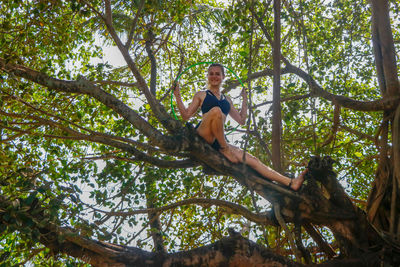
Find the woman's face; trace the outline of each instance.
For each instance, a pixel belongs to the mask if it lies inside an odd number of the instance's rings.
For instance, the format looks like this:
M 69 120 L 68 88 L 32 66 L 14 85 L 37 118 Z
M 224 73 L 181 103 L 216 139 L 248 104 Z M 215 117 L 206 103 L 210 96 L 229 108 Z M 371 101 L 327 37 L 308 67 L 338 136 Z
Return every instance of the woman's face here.
M 209 68 L 207 78 L 208 76 L 208 82 L 210 86 L 220 86 L 224 78 L 224 76 L 222 72 L 221 67 L 217 66 L 214 66 Z

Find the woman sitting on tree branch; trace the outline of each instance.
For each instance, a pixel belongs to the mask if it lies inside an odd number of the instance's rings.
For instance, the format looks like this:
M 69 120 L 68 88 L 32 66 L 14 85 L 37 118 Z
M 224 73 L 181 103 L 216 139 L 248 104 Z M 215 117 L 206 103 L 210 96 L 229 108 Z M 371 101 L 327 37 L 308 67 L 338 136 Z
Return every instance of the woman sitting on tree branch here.
M 195 114 L 200 106 L 203 116 L 202 121 L 197 127 L 197 133 L 202 137 L 215 149 L 224 155 L 227 159 L 233 163 L 243 162 L 243 155 L 244 151 L 227 143 L 224 133 L 224 124 L 228 113 L 235 121 L 244 126 L 247 115 L 247 95 L 245 87 L 240 94 L 243 98 L 242 107 L 240 113 L 233 105 L 231 99 L 221 93 L 221 85 L 225 77 L 224 68 L 221 64 L 214 63 L 209 66 L 207 76 L 209 89 L 205 91 L 200 91 L 195 94 L 187 109 L 181 99 L 179 83 L 175 85 L 174 92 L 178 108 L 183 120 L 188 120 Z M 301 187 L 307 170 L 304 170 L 297 178 L 293 179 L 284 176 L 265 165 L 257 158 L 246 152 L 245 155 L 245 163 L 254 169 L 266 178 L 283 184 L 296 191 Z

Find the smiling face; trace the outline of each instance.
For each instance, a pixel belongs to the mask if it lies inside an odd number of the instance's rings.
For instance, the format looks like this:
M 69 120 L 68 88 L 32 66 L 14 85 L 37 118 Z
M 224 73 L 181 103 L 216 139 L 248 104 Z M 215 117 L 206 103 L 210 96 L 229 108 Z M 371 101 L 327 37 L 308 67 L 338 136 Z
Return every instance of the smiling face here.
M 211 66 L 208 70 L 208 76 L 207 74 L 208 82 L 209 86 L 214 87 L 220 87 L 225 76 L 223 72 L 223 70 L 221 66 Z

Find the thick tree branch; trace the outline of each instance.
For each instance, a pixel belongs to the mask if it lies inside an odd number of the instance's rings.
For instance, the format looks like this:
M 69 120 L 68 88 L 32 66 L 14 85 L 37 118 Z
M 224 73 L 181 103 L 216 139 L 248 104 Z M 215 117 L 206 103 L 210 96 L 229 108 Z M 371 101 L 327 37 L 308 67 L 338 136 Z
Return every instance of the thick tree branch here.
M 72 236 L 66 238 L 65 244 L 61 244 L 61 248 L 76 246 L 81 247 L 82 252 L 81 259 L 90 259 L 91 263 L 97 266 L 101 265 L 94 261 L 99 255 L 106 255 L 110 262 L 118 262 L 124 264 L 118 266 L 147 266 L 151 267 L 166 266 L 192 266 L 198 264 L 201 266 L 232 266 L 244 261 L 250 266 L 258 266 L 266 264 L 272 264 L 275 266 L 303 266 L 302 264 L 293 262 L 275 254 L 261 246 L 238 235 L 224 238 L 210 245 L 183 252 L 167 253 L 148 252 L 137 248 L 114 245 L 98 241 L 94 241 L 78 236 Z M 70 251 L 69 250 L 59 251 L 70 255 Z M 88 257 L 87 253 L 93 255 L 92 257 Z
M 99 132 L 85 128 L 78 124 L 70 121 L 64 118 L 44 110 L 36 107 L 29 103 L 23 100 L 18 97 L 5 93 L 12 99 L 14 99 L 21 103 L 25 105 L 29 108 L 33 110 L 33 112 L 37 112 L 44 115 L 55 119 L 77 128 L 86 132 L 90 134 L 90 135 L 101 136 L 112 139 L 124 142 L 140 148 L 150 152 L 161 152 L 151 145 L 142 143 L 128 138 L 113 135 Z M 21 114 L 13 113 L 8 113 L 0 109 L 0 113 L 8 117 L 23 119 L 29 119 L 39 121 L 44 120 L 44 118 L 35 115 L 31 115 L 20 113 Z M 60 125 L 63 127 L 66 125 L 50 120 L 46 120 L 46 124 Z M 30 123 L 30 125 L 34 125 L 34 123 Z M 78 133 L 76 130 L 74 133 Z M 77 134 L 80 135 L 81 133 Z
M 110 0 L 104 0 L 105 4 L 105 16 L 106 22 L 112 26 L 113 22 L 112 16 L 112 12 Z
M 53 134 L 52 135 L 44 133 L 36 133 L 29 129 L 26 130 L 4 125 L 1 127 L 23 134 L 36 135 L 51 138 L 78 140 L 84 140 L 96 142 L 111 146 L 118 148 L 135 156 L 135 159 L 128 159 L 132 162 L 142 161 L 153 164 L 160 167 L 165 168 L 173 167 L 178 168 L 186 168 L 195 166 L 192 160 L 180 161 L 170 161 L 162 160 L 157 157 L 151 156 L 135 148 L 139 143 L 126 138 L 118 137 L 106 134 L 98 133 L 90 130 L 90 134 L 84 134 L 62 124 L 57 122 L 32 115 L 23 114 L 7 113 L 0 110 L 0 114 L 4 115 L 8 117 L 30 119 L 38 122 L 44 125 L 48 125 L 59 129 L 69 134 L 70 135 L 62 135 L 58 136 Z
M 214 150 L 199 137 L 193 129 L 189 132 L 182 132 L 182 141 L 176 141 L 180 143 L 171 142 L 167 143 L 179 151 L 179 146 L 187 147 L 191 147 L 192 156 L 197 160 L 207 165 L 216 170 L 221 174 L 228 175 L 235 177 L 237 181 L 246 186 L 251 185 L 256 192 L 265 198 L 274 201 L 282 199 L 282 195 L 295 199 L 303 200 L 307 202 L 307 200 L 300 195 L 261 177 L 248 167 L 244 169 L 241 166 L 230 163 L 219 153 Z M 11 68 L 9 64 L 2 64 L 1 67 L 11 73 L 18 74 L 19 76 L 26 77 L 41 84 L 46 85 L 58 91 L 62 91 L 70 93 L 86 93 L 93 96 L 93 90 L 98 98 L 102 99 L 107 105 L 111 105 L 106 101 L 112 101 L 114 98 L 86 81 L 82 87 L 82 82 L 67 82 L 54 79 L 47 76 L 30 70 L 23 67 L 15 66 Z M 110 140 L 102 136 L 80 136 L 79 133 L 77 138 L 84 138 L 85 140 L 103 143 L 115 147 L 132 154 L 137 155 L 139 160 L 147 160 L 147 156 L 138 151 L 132 146 L 116 140 Z M 333 216 L 328 214 L 320 216 L 327 218 Z M 308 203 L 302 206 L 307 210 L 309 205 Z M 291 214 L 284 220 L 290 221 Z M 72 135 L 77 134 L 68 129 Z M 150 161 L 154 158 L 148 158 Z M 158 139 L 155 144 L 159 143 Z M 327 205 L 329 211 L 329 203 Z M 307 212 L 303 214 L 311 214 Z
M 152 50 L 152 47 L 151 47 L 154 40 L 154 35 L 150 28 L 150 30 L 148 32 L 148 38 L 145 43 L 146 51 L 150 60 L 151 64 L 150 86 L 150 91 L 155 97 L 156 95 L 156 90 L 157 72 L 157 68 L 156 59 Z
M 400 94 L 400 87 L 398 78 L 396 62 L 396 53 L 394 45 L 389 13 L 389 0 L 372 0 L 371 3 L 372 8 L 373 36 L 375 55 L 378 65 L 378 73 L 382 75 L 382 71 L 379 71 L 380 67 L 383 71 L 385 91 L 389 96 L 394 96 Z
M 124 103 L 112 95 L 99 88 L 89 81 L 83 79 L 76 81 L 67 81 L 56 79 L 45 74 L 22 66 L 11 63 L 6 63 L 8 62 L 0 57 L 0 69 L 7 73 L 12 74 L 44 86 L 52 90 L 59 92 L 63 92 L 71 94 L 86 94 L 96 99 L 122 116 L 144 134 L 156 145 L 166 150 L 173 150 L 180 151 L 180 143 L 172 139 L 165 136 Z
M 324 90 L 310 75 L 299 68 L 294 66 L 289 62 L 285 58 L 284 60 L 287 68 L 290 73 L 296 74 L 309 84 L 309 88 L 310 86 L 312 96 L 316 96 L 321 97 L 330 101 L 335 102 L 346 108 L 354 110 L 367 111 L 375 111 L 390 110 L 395 108 L 400 102 L 400 97 L 398 96 L 389 97 L 373 101 L 362 101 L 351 99 L 351 98 L 339 95 L 335 95 Z
M 200 141 L 200 137 L 197 135 L 190 137 L 190 133 L 185 134 L 189 136 L 193 146 L 193 150 L 191 152 L 196 159 L 215 170 L 218 174 L 231 176 L 242 185 L 251 189 L 267 200 L 273 203 L 281 203 L 282 213 L 286 222 L 293 222 L 295 218 L 295 213 L 291 204 L 297 205 L 296 210 L 301 215 L 303 219 L 319 224 L 333 219 L 337 220 L 354 218 L 353 212 L 347 212 L 341 209 L 339 211 L 337 206 L 333 205 L 328 199 L 322 198 L 318 199 L 318 205 L 314 204 L 312 199 L 303 194 L 289 190 L 285 187 L 274 183 L 267 179 L 262 177 L 252 169 L 247 166 L 244 169 L 242 164 L 232 164 L 223 157 L 210 146 Z M 316 217 L 322 221 L 315 222 Z
M 332 247 L 326 242 L 322 236 L 314 227 L 311 223 L 305 223 L 303 226 L 317 244 L 320 249 L 325 253 L 327 254 L 329 258 L 332 258 L 337 255 L 336 254 Z
M 399 192 L 400 190 L 400 164 L 398 164 L 400 161 L 400 105 L 399 105 L 396 110 L 394 118 L 393 127 L 393 131 L 392 129 L 393 135 L 393 160 L 395 164 L 394 165 L 394 175 L 393 179 L 397 179 L 397 187 Z
M 383 64 L 381 45 L 377 23 L 377 19 L 373 15 L 372 17 L 372 25 L 371 25 L 373 49 L 374 53 L 376 72 L 377 70 L 377 78 L 380 90 L 383 96 L 386 92 L 386 84 L 384 75 Z M 374 9 L 371 10 L 374 12 Z

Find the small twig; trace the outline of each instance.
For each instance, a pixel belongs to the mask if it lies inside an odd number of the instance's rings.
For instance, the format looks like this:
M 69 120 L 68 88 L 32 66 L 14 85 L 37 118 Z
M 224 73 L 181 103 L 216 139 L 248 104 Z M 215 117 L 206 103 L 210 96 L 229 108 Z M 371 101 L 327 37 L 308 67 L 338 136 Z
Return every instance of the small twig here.
M 136 83 L 132 83 L 116 81 L 109 81 L 102 80 L 98 81 L 91 81 L 95 84 L 106 85 L 115 85 L 127 87 L 136 87 L 139 85 Z
M 86 0 L 82 0 L 83 4 L 84 3 L 94 12 L 100 17 L 104 20 L 105 20 L 105 17 L 96 9 L 87 1 Z

